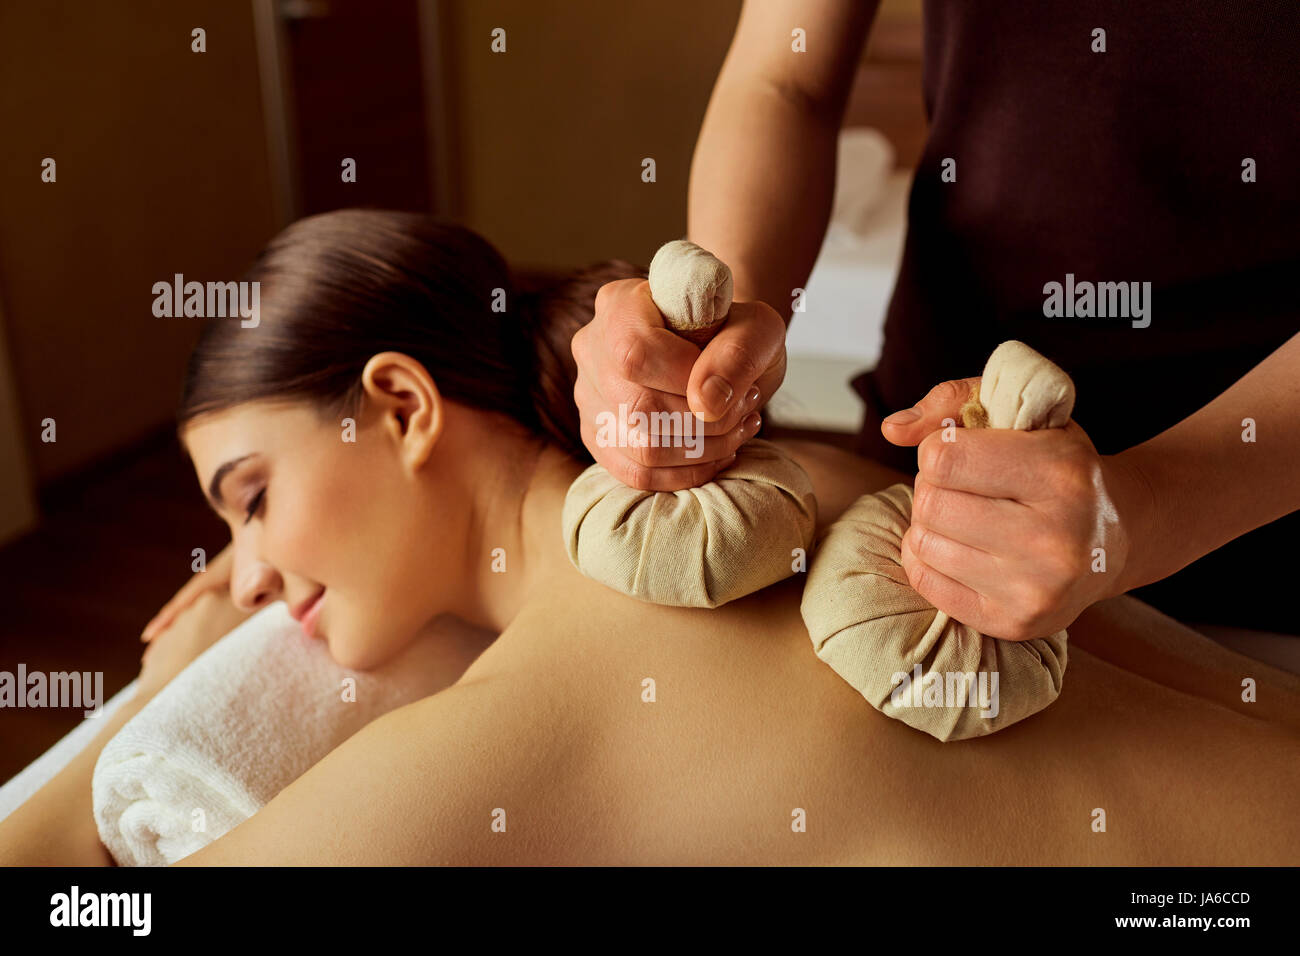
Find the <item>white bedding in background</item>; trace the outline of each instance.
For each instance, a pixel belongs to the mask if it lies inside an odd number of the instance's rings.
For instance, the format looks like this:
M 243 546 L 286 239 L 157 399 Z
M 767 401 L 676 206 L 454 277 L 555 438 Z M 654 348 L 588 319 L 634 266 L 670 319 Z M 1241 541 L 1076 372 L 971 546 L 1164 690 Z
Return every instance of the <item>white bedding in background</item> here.
M 784 426 L 851 432 L 859 430 L 863 411 L 860 399 L 847 383 L 856 373 L 875 366 L 883 344 L 883 322 L 896 279 L 904 241 L 911 171 L 893 169 L 893 153 L 876 130 L 852 128 L 841 131 L 833 212 L 825 239 L 808 280 L 803 302 L 805 311 L 793 314 L 787 338 L 787 378 L 769 406 L 773 421 Z

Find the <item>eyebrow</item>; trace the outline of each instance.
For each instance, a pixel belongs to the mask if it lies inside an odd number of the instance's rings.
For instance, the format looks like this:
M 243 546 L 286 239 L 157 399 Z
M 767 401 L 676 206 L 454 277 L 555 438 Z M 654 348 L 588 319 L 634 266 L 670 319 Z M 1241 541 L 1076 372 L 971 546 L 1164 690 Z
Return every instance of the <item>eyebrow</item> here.
M 220 487 L 227 474 L 238 464 L 251 456 L 250 453 L 237 458 L 229 460 L 217 468 L 210 482 L 208 491 L 210 499 L 220 508 L 224 508 L 225 506 Z

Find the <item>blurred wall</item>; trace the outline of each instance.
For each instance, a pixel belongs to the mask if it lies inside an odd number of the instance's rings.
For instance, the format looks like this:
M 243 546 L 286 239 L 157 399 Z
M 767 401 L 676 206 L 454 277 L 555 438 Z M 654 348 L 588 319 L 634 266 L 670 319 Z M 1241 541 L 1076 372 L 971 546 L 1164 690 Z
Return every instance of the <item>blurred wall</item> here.
M 539 2 L 535 0 L 457 0 L 446 7 L 444 45 L 457 88 L 451 120 L 459 176 L 458 209 L 466 225 L 484 234 L 518 267 L 565 268 L 618 256 L 647 265 L 657 246 L 686 232 L 686 186 L 696 135 L 739 16 L 741 0 L 621 0 L 617 2 Z M 506 29 L 506 53 L 494 54 L 489 46 L 494 27 Z M 656 183 L 641 182 L 642 158 L 653 157 L 658 170 Z
M 170 421 L 183 366 L 196 331 L 193 320 L 154 318 L 151 285 L 178 272 L 200 281 L 236 278 L 278 227 L 262 98 L 253 11 L 256 0 L 124 0 L 110 4 L 34 0 L 0 4 L 0 118 L 6 147 L 0 154 L 4 187 L 0 226 L 0 282 L 20 431 L 37 485 L 66 475 Z M 431 194 L 444 197 L 440 211 L 484 234 L 521 270 L 567 270 L 598 259 L 621 257 L 646 264 L 660 243 L 685 233 L 687 180 L 696 135 L 741 9 L 741 0 L 382 0 L 384 9 L 419 5 L 422 49 L 442 56 L 426 73 L 436 116 L 428 123 L 435 188 L 410 197 L 408 208 L 420 208 Z M 885 0 L 873 43 L 879 63 L 859 75 L 847 122 L 881 125 L 895 141 L 904 164 L 919 147 L 919 0 Z M 339 51 L 299 80 L 289 112 L 306 116 L 305 96 L 336 104 L 338 127 L 366 137 L 375 108 L 358 109 L 341 77 L 395 83 L 362 55 L 376 42 L 357 33 L 354 61 Z M 358 32 L 375 19 L 356 16 L 381 0 L 312 0 L 295 6 L 305 16 L 335 16 Z M 57 420 L 57 443 L 40 442 L 40 421 Z M 207 29 L 207 52 L 190 52 L 193 27 Z M 57 183 L 41 182 L 41 160 L 57 160 Z M 506 29 L 507 53 L 491 52 L 491 30 Z M 645 156 L 656 161 L 656 183 L 640 180 Z
M 38 518 L 26 445 L 21 434 L 21 419 L 17 401 L 17 388 L 14 381 L 5 328 L 3 302 L 0 300 L 0 543 L 16 536 L 32 527 Z
M 238 277 L 273 229 L 252 20 L 248 3 L 219 0 L 96 3 L 44 0 L 0 3 L 0 172 L 4 185 L 0 232 L 0 285 L 19 409 L 20 437 L 26 443 L 37 483 L 61 476 L 168 422 L 176 404 L 181 371 L 196 331 L 194 320 L 154 318 L 152 284 L 179 272 L 200 281 Z M 206 28 L 207 53 L 191 53 L 191 29 Z M 42 160 L 49 156 L 57 162 L 57 182 L 41 182 Z M 55 418 L 57 442 L 40 442 L 40 422 Z
M 506 0 L 449 0 L 443 4 L 444 44 L 453 91 L 450 124 L 457 175 L 456 208 L 466 224 L 487 236 L 516 265 L 540 268 L 568 268 L 616 255 L 645 265 L 661 243 L 686 234 L 687 179 L 699 126 L 740 15 L 742 0 Z M 846 112 L 845 125 L 876 125 L 894 143 L 899 165 L 910 169 L 919 157 L 925 134 L 921 89 L 921 0 L 883 0 Z M 489 36 L 496 26 L 506 29 L 507 53 L 492 53 Z M 641 159 L 656 159 L 657 183 L 641 183 Z

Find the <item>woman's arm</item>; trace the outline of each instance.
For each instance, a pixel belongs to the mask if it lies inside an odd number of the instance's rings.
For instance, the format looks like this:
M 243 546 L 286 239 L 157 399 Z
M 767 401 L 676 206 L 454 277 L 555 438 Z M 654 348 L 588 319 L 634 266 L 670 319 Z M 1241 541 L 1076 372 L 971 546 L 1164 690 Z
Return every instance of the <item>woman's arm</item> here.
M 101 842 L 93 814 L 92 781 L 95 764 L 107 742 L 173 678 L 208 647 L 244 620 L 250 613 L 234 606 L 228 595 L 211 591 L 198 595 L 189 606 L 180 611 L 171 626 L 155 636 L 147 649 L 135 695 L 123 703 L 89 744 L 52 779 L 0 823 L 0 866 L 40 865 L 113 866 L 113 861 Z
M 95 764 L 105 745 L 147 702 L 148 698 L 138 693 L 121 704 L 94 739 L 54 777 L 0 823 L 0 866 L 112 866 L 113 860 L 100 841 L 93 814 L 91 781 Z

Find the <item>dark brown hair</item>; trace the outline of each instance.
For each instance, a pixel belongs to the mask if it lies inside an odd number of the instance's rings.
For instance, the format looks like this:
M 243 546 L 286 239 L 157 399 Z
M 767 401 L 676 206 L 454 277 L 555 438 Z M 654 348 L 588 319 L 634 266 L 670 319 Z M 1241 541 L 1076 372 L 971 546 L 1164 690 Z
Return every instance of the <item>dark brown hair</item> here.
M 327 418 L 337 420 L 359 412 L 362 370 L 371 355 L 392 349 L 423 363 L 443 396 L 474 408 L 501 413 L 586 464 L 592 460 L 582 441 L 573 393 L 576 370 L 569 343 L 574 333 L 593 317 L 595 293 L 606 281 L 645 276 L 645 271 L 623 260 L 606 260 L 541 291 L 523 291 L 496 248 L 473 231 L 423 214 L 369 209 L 344 209 L 299 219 L 273 238 L 241 279 L 260 282 L 259 325 L 243 329 L 239 317 L 207 320 L 187 365 L 177 419 L 179 429 L 195 417 L 256 400 L 306 401 Z M 504 291 L 504 311 L 492 311 L 498 290 Z

